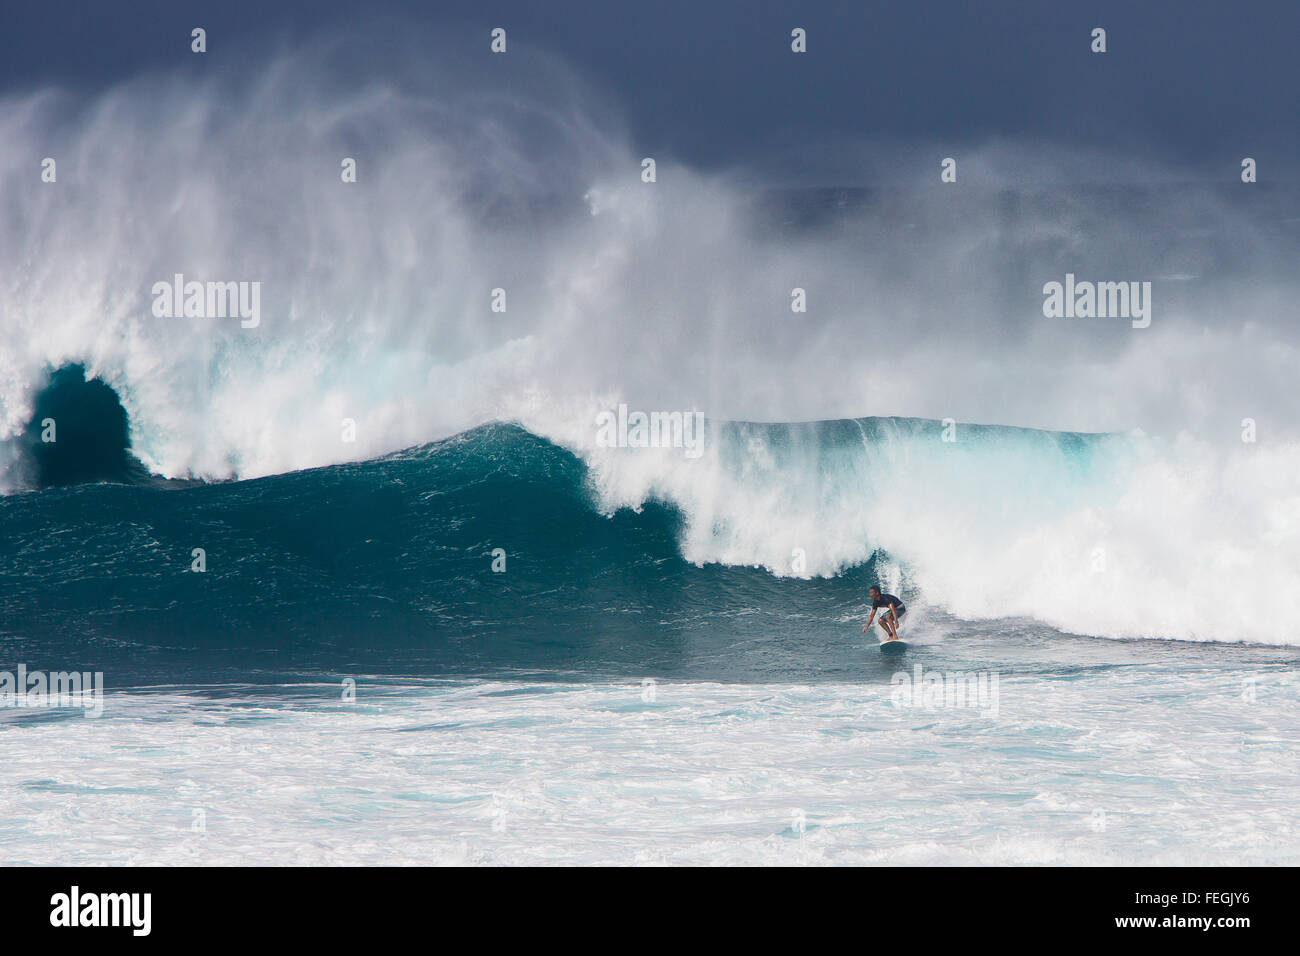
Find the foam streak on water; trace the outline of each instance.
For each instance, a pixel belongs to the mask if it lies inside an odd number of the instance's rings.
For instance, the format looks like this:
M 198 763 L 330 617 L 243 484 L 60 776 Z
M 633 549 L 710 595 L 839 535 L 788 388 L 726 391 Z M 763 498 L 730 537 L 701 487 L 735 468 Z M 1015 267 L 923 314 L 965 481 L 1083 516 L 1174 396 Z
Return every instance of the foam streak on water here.
M 1001 671 L 997 716 L 963 708 L 918 709 L 896 705 L 872 647 L 868 683 L 736 685 L 659 682 L 651 694 L 641 683 L 361 682 L 356 703 L 341 702 L 336 684 L 275 688 L 208 687 L 110 693 L 102 719 L 4 710 L 0 730 L 7 758 L 0 766 L 0 857 L 7 863 L 58 864 L 557 864 L 561 863 L 994 864 L 1300 864 L 1300 819 L 1292 800 L 1299 781 L 1297 685 L 1282 666 L 1247 660 L 1093 668 Z M 931 672 L 942 662 L 921 652 Z

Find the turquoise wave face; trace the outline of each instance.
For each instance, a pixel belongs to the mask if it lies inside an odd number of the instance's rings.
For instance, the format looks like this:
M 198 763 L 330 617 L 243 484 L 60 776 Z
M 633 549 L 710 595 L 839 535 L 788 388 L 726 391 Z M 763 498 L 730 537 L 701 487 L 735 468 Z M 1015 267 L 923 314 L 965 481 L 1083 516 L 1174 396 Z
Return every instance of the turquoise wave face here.
M 1295 563 L 1276 559 L 1293 542 L 1285 509 L 1261 512 L 1278 462 L 1194 444 L 1167 447 L 1132 436 L 1085 435 L 959 424 L 947 442 L 944 423 L 911 419 L 861 419 L 797 424 L 709 423 L 705 454 L 692 460 L 676 449 L 582 448 L 575 453 L 515 425 L 493 424 L 385 458 L 245 481 L 187 486 L 83 485 L 0 497 L 0 651 L 5 659 L 51 670 L 101 668 L 122 680 L 211 680 L 359 671 L 422 676 L 543 672 L 625 676 L 646 673 L 705 680 L 820 680 L 852 675 L 861 662 L 867 585 L 880 582 L 913 609 L 912 626 L 993 635 L 1015 618 L 1036 633 L 1292 644 Z M 1244 599 L 1228 608 L 1220 598 L 1224 585 Z M 1272 550 L 1258 544 L 1265 523 Z
M 498 424 L 383 459 L 256 480 L 174 489 L 98 484 L 0 498 L 0 604 L 3 608 L 2 656 L 34 667 L 104 669 L 121 680 L 206 680 L 345 670 L 428 675 L 514 671 L 691 674 L 737 679 L 775 667 L 788 674 L 832 673 L 852 648 L 844 618 L 861 610 L 871 562 L 835 579 L 783 580 L 757 568 L 692 565 L 678 550 L 682 516 L 672 505 L 657 503 L 605 517 L 593 507 L 586 466 L 574 455 L 515 426 Z M 779 660 L 771 653 L 779 640 L 785 647 Z

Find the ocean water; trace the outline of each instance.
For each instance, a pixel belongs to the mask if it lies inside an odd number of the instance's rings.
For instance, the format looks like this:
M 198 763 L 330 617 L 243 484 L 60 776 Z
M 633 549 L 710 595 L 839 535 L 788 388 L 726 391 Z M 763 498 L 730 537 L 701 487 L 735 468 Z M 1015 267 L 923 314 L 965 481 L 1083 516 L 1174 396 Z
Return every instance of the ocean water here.
M 96 90 L 18 89 L 0 96 L 0 629 L 0 704 L 16 674 L 102 673 L 101 716 L 72 707 L 0 706 L 0 863 L 1299 863 L 1297 651 L 1300 647 L 1299 193 L 1262 160 L 1257 184 L 1216 153 L 1204 164 L 1012 140 L 943 146 L 962 158 L 960 183 L 941 183 L 929 143 L 842 143 L 833 158 L 861 187 L 749 168 L 697 169 L 660 151 L 654 184 L 640 180 L 645 152 L 602 85 L 527 42 L 504 58 L 482 56 L 482 37 L 356 32 L 228 52 Z M 1044 286 L 1071 280 L 1150 283 L 1150 322 L 1044 315 Z M 201 283 L 260 283 L 258 316 L 166 315 L 154 308 L 176 275 Z M 617 407 L 703 418 L 698 445 L 601 442 L 596 417 Z M 875 582 L 908 603 L 908 654 L 886 660 L 862 626 Z M 37 183 L 32 162 L 58 148 L 58 183 Z M 357 182 L 340 181 L 340 157 L 359 157 Z
M 864 648 L 856 679 L 806 683 L 611 682 L 514 680 L 403 681 L 361 678 L 355 702 L 341 702 L 338 684 L 172 686 L 112 692 L 101 718 L 6 714 L 0 724 L 8 758 L 0 768 L 5 818 L 0 853 L 8 863 L 63 864 L 1017 864 L 1296 864 L 1296 687 L 1286 660 L 1254 650 L 1191 654 L 1187 648 L 1079 650 L 1080 641 L 1011 628 L 954 634 L 909 652 L 908 671 L 997 663 L 997 713 L 902 699 L 875 647 Z
M 715 507 L 706 539 L 691 501 L 653 494 L 637 509 L 612 505 L 620 459 L 645 469 L 636 449 L 588 459 L 513 425 L 494 425 L 382 459 L 248 481 L 175 487 L 99 483 L 1 498 L 0 650 L 9 669 L 103 671 L 103 715 L 69 707 L 0 709 L 1 859 L 17 863 L 321 863 L 1296 864 L 1300 724 L 1294 648 L 1279 630 L 1271 643 L 1082 636 L 1030 616 L 960 617 L 943 605 L 943 575 L 928 577 L 924 555 L 907 565 L 868 538 L 834 570 L 822 564 L 848 545 L 810 531 L 804 570 L 687 557 L 693 547 L 744 548 L 748 531 Z M 710 425 L 718 458 L 659 462 L 747 482 L 756 501 L 783 472 L 785 513 L 839 527 L 845 476 L 883 488 L 893 471 L 922 455 L 938 422 L 861 420 L 798 427 Z M 1037 525 L 1105 507 L 1093 498 L 1129 461 L 1128 439 L 987 429 L 970 433 L 999 455 L 1039 456 L 1033 475 L 1056 492 L 1030 509 Z M 867 583 L 880 579 L 909 600 L 908 653 L 886 658 L 862 631 Z M 816 447 L 816 488 L 804 487 L 788 456 Z M 974 452 L 950 464 L 954 482 L 983 472 L 986 456 Z M 1109 580 L 1085 549 L 1070 584 Z M 206 571 L 193 571 L 193 547 L 205 548 Z M 1042 615 L 1073 613 L 1069 600 Z

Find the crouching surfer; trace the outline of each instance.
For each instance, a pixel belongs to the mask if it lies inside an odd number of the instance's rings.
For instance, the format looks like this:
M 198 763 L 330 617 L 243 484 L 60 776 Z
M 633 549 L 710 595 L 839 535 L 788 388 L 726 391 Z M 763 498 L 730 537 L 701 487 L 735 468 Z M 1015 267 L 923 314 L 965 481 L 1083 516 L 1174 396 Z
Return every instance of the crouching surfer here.
M 906 611 L 905 605 L 895 596 L 883 593 L 879 587 L 874 585 L 869 588 L 869 596 L 872 601 L 872 612 L 862 630 L 865 634 L 875 620 L 877 610 L 881 610 L 879 625 L 888 635 L 887 640 L 898 640 L 898 627 Z

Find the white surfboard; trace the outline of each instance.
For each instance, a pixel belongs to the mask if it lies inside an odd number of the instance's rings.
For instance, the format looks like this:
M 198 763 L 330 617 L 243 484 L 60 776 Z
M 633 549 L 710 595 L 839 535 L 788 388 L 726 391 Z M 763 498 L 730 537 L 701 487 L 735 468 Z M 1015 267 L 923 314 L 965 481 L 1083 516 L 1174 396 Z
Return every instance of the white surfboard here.
M 885 640 L 880 642 L 880 649 L 882 653 L 889 654 L 895 654 L 904 652 L 908 646 L 907 642 L 901 639 L 894 640 Z

